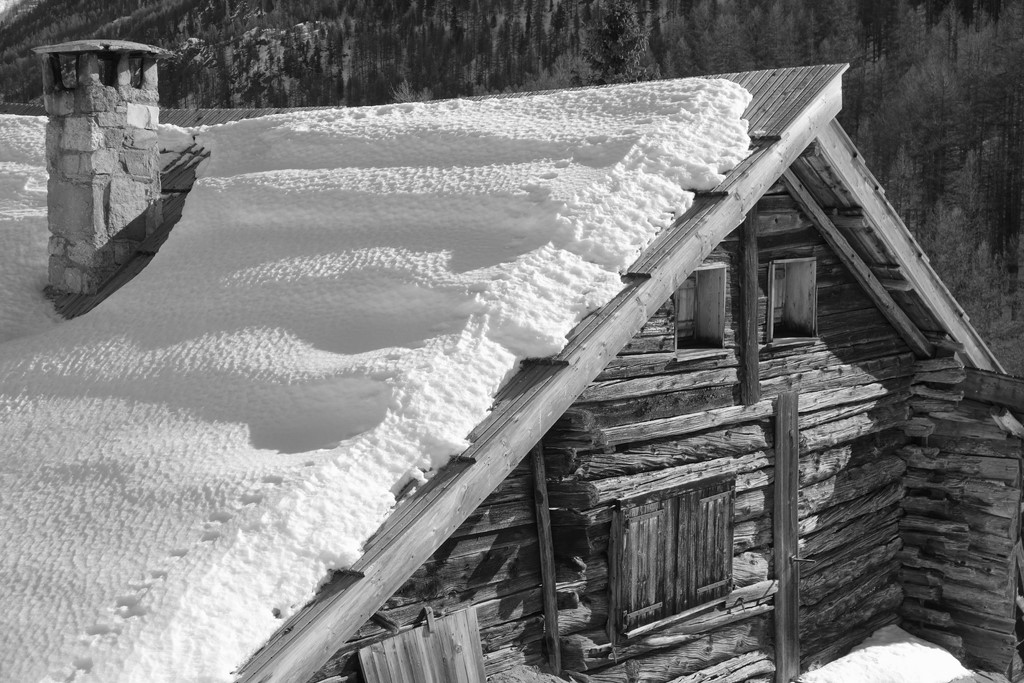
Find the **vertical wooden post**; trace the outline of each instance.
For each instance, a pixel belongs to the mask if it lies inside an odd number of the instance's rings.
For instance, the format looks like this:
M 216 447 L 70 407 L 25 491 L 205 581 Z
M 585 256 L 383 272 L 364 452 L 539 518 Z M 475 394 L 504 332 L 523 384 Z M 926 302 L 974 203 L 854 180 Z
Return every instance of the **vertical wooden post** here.
M 741 400 L 744 405 L 751 405 L 760 401 L 759 380 L 759 349 L 757 333 L 758 293 L 758 247 L 757 236 L 758 214 L 756 204 L 747 215 L 740 229 L 738 280 L 740 302 L 737 341 L 740 358 L 740 382 Z
M 540 555 L 542 586 L 545 626 L 544 638 L 548 656 L 548 661 L 555 675 L 561 675 L 561 664 L 555 568 L 544 458 L 542 445 L 539 441 L 531 451 L 534 486 L 534 495 Z
M 799 562 L 794 561 L 798 551 L 798 483 L 799 461 L 798 392 L 787 392 L 779 395 L 776 403 L 775 426 L 775 442 L 774 517 L 773 521 L 775 574 L 779 582 L 778 592 L 775 597 L 776 665 L 776 683 L 786 683 L 800 674 L 799 621 Z

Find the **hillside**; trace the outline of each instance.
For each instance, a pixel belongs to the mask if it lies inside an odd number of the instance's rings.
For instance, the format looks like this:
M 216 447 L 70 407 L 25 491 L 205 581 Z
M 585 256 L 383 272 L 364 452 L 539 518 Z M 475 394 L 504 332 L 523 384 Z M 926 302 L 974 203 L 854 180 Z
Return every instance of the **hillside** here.
M 1024 211 L 1024 131 L 1024 0 L 618 0 L 634 14 L 648 45 L 634 71 L 642 78 L 673 77 L 813 63 L 849 62 L 841 118 L 895 203 L 972 319 L 1017 372 L 1024 372 L 1024 354 L 1014 340 L 1019 336 L 1018 256 Z M 25 102 L 39 98 L 40 79 L 30 47 L 80 37 L 124 38 L 160 45 L 177 53 L 161 70 L 161 99 L 171 107 L 244 107 L 376 104 L 594 83 L 592 37 L 605 20 L 612 0 L 45 0 L 0 28 L 0 101 Z

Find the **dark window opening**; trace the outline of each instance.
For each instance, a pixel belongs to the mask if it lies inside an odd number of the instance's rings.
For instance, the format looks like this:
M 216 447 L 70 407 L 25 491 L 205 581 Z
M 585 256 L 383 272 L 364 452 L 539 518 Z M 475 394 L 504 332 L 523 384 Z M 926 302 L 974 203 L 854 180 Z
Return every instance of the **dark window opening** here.
M 769 266 L 769 290 L 768 309 L 770 313 L 767 318 L 766 333 L 767 342 L 788 338 L 802 338 L 815 337 L 817 333 L 816 306 L 816 260 L 812 257 L 806 258 L 772 261 Z
M 723 348 L 725 333 L 726 293 L 726 267 L 701 268 L 695 272 L 680 286 L 675 295 L 676 341 L 677 349 L 694 348 Z
M 101 84 L 107 86 L 117 86 L 117 68 L 119 59 L 119 55 L 115 54 L 111 55 L 101 53 L 98 57 L 99 79 Z
M 128 63 L 130 78 L 130 85 L 135 88 L 141 88 L 143 79 L 142 64 L 142 58 L 139 56 L 129 56 Z
M 54 66 L 55 74 L 55 79 L 60 86 L 67 91 L 76 88 L 78 84 L 78 55 L 72 54 L 60 54 L 56 56 L 56 62 Z

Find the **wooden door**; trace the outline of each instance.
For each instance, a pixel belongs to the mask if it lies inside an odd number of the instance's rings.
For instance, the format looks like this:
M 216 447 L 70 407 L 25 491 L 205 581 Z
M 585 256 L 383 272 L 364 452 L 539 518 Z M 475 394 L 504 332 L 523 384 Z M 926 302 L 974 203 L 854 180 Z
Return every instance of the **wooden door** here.
M 798 473 L 799 457 L 798 392 L 786 392 L 777 397 L 775 416 L 775 468 L 774 515 L 773 524 L 775 573 L 780 585 L 775 600 L 776 656 L 776 682 L 787 683 L 800 674 L 799 645 L 799 583 L 798 540 Z

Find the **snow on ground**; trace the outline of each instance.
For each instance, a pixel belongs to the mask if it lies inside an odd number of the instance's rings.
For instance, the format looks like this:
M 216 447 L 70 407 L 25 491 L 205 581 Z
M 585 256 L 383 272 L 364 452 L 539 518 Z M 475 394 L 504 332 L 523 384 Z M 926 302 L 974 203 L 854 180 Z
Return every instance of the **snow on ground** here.
M 520 357 L 557 353 L 575 322 L 620 290 L 619 271 L 693 199 L 687 189 L 711 189 L 747 152 L 749 141 L 741 115 L 750 95 L 731 82 L 691 79 L 498 100 L 460 101 L 297 113 L 215 127 L 199 135 L 212 154 L 174 232 L 147 270 L 91 313 L 37 335 L 0 344 L 0 605 L 0 680 L 114 681 L 223 681 L 290 613 L 308 599 L 330 568 L 348 566 L 393 504 L 395 491 L 456 455 Z
M 971 674 L 955 657 L 941 647 L 911 635 L 893 624 L 878 630 L 845 656 L 814 671 L 803 674 L 798 680 L 802 683 L 947 683 Z
M 46 205 L 47 175 L 44 148 L 46 118 L 0 115 L 0 256 L 0 342 L 53 327 L 58 318 L 41 291 L 47 282 L 48 236 Z

